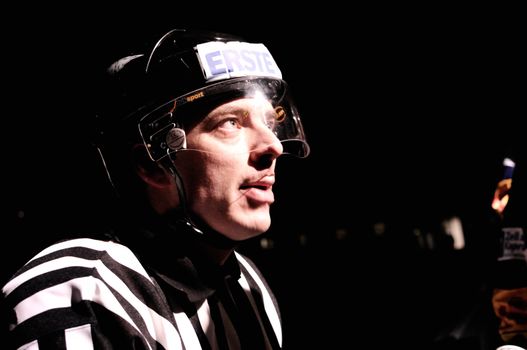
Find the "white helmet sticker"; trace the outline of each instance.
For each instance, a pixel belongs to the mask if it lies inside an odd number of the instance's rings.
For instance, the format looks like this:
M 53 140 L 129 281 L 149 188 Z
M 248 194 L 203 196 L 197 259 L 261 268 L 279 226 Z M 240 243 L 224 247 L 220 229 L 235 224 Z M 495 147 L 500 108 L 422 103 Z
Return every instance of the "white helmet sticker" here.
M 253 76 L 271 77 L 281 79 L 282 75 L 275 61 L 266 47 L 262 44 L 249 43 L 233 41 L 234 42 L 207 42 L 196 46 L 197 53 L 206 81 L 209 82 L 232 78 L 234 77 Z

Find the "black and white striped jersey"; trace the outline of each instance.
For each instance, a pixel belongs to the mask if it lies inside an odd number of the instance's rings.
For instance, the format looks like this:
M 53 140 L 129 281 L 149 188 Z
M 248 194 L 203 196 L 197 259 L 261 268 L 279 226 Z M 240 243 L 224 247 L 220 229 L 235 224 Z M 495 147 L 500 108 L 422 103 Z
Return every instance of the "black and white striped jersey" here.
M 43 250 L 22 267 L 2 288 L 5 306 L 8 313 L 11 345 L 17 349 L 212 349 L 281 349 L 282 337 L 280 316 L 276 301 L 261 273 L 247 257 L 235 252 L 220 271 L 196 263 L 186 256 L 165 257 L 164 261 L 170 264 L 169 268 L 162 271 L 144 262 L 128 247 L 117 242 L 86 238 L 77 238 L 56 243 Z

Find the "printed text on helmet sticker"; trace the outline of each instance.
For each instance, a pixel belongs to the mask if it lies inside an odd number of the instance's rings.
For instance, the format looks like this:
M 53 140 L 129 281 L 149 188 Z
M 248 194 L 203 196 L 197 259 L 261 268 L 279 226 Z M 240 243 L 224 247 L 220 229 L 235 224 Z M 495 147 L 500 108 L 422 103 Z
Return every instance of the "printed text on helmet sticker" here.
M 275 61 L 266 47 L 262 44 L 239 42 L 208 42 L 196 46 L 198 57 L 205 77 L 208 82 L 226 79 L 236 77 L 253 76 L 271 77 L 281 79 L 282 75 Z

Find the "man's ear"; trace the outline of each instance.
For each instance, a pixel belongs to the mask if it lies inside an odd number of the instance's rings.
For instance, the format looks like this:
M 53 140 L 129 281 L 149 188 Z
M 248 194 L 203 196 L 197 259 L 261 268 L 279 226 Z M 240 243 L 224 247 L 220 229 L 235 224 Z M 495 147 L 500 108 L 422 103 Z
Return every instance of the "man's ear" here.
M 154 187 L 161 188 L 170 185 L 173 179 L 169 172 L 156 162 L 150 158 L 144 144 L 135 144 L 132 150 L 132 156 L 134 161 L 137 174 L 144 182 Z

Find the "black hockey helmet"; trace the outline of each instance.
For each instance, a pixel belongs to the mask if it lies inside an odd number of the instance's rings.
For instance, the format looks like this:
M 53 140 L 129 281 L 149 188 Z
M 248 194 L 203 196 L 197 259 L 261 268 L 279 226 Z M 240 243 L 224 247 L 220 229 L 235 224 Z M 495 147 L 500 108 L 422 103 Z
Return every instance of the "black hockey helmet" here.
M 284 152 L 305 158 L 309 153 L 309 147 L 306 141 L 300 117 L 278 66 L 268 50 L 263 44 L 246 42 L 240 37 L 216 32 L 175 29 L 166 33 L 149 49 L 120 58 L 108 67 L 98 105 L 99 139 L 102 145 L 126 139 L 131 142 L 144 142 L 152 160 L 159 161 L 168 155 L 186 148 L 184 136 L 185 118 L 197 110 L 205 117 L 207 109 L 236 98 L 261 96 L 272 102 L 276 112 L 272 130 L 284 146 Z

